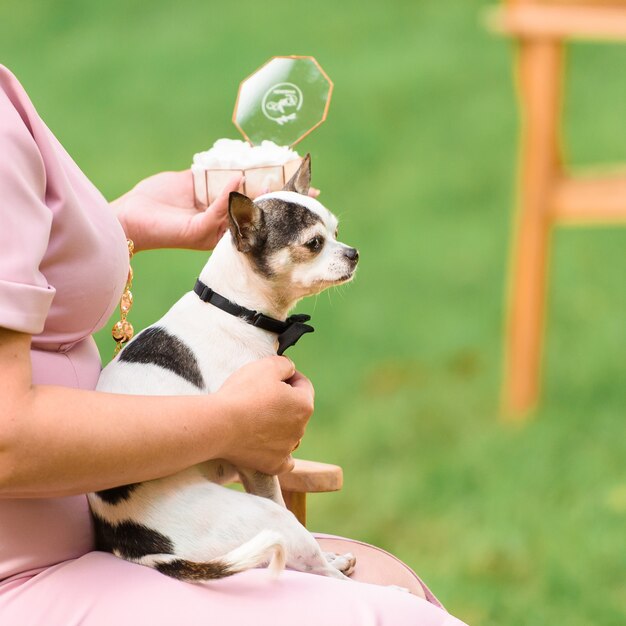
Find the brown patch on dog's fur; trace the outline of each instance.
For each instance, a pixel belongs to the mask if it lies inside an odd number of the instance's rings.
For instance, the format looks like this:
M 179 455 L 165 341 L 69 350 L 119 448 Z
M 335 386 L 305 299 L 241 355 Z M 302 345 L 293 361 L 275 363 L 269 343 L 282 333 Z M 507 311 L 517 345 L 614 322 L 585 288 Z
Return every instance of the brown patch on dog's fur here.
M 223 562 L 217 561 L 201 563 L 181 559 L 177 559 L 166 563 L 159 563 L 154 566 L 161 573 L 180 580 L 193 581 L 198 581 L 220 579 L 236 573 L 233 569 Z
M 317 256 L 317 253 L 310 250 L 303 246 L 298 246 L 290 249 L 290 257 L 293 262 L 297 264 L 306 262 Z

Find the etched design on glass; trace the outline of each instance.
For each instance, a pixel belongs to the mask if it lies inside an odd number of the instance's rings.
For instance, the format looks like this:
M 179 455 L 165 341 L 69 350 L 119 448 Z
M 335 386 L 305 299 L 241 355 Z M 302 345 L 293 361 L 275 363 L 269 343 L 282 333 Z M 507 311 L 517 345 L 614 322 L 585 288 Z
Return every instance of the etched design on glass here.
M 326 119 L 333 87 L 332 82 L 314 58 L 309 56 L 279 56 L 271 59 L 241 82 L 233 115 L 233 121 L 247 142 L 254 146 L 261 144 L 263 140 L 270 140 L 280 146 L 294 146 Z
M 262 109 L 265 116 L 269 119 L 281 125 L 291 121 L 295 121 L 297 117 L 297 112 L 301 109 L 303 102 L 303 97 L 301 89 L 293 83 L 283 82 L 272 86 L 268 89 L 263 98 L 262 105 Z

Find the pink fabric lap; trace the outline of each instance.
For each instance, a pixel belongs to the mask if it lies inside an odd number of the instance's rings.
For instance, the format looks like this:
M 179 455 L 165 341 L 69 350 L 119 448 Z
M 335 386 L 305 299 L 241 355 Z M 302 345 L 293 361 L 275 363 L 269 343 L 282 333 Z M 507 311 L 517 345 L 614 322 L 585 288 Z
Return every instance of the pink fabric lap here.
M 94 552 L 82 557 L 53 567 L 29 579 L 16 580 L 8 584 L 0 598 L 0 614 L 3 626 L 111 626 L 135 626 L 140 623 L 155 626 L 211 626 L 216 625 L 297 626 L 411 626 L 463 626 L 461 622 L 427 601 L 394 589 L 355 582 L 348 582 L 289 571 L 283 572 L 277 580 L 270 580 L 266 570 L 253 570 L 228 578 L 203 584 L 188 584 L 166 577 L 151 569 L 126 562 L 106 553 Z
M 393 555 L 378 547 L 354 539 L 319 533 L 313 533 L 324 552 L 329 552 L 339 554 L 352 553 L 356 558 L 356 565 L 351 575 L 352 580 L 379 585 L 395 585 L 409 590 L 416 595 L 423 597 L 428 601 L 438 607 L 443 608 L 443 606 L 417 574 L 403 562 Z

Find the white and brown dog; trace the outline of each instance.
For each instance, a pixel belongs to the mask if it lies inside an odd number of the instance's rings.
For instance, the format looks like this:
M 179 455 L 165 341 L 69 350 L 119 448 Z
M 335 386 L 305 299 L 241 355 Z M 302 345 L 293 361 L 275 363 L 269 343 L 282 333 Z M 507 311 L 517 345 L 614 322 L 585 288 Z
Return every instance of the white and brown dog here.
M 358 250 L 337 241 L 337 219 L 318 201 L 308 196 L 310 177 L 309 155 L 283 191 L 265 194 L 254 201 L 241 194 L 231 193 L 229 203 L 230 227 L 213 252 L 193 290 L 182 297 L 160 320 L 137 335 L 103 371 L 97 388 L 101 391 L 134 394 L 182 395 L 214 393 L 232 373 L 246 363 L 281 352 L 312 328 L 304 323 L 308 316 L 286 317 L 290 309 L 302 298 L 352 279 L 358 262 Z M 269 565 L 274 572 L 286 567 L 342 579 L 355 565 L 351 554 L 341 556 L 324 554 L 313 537 L 284 506 L 277 478 L 233 466 L 223 460 L 211 460 L 168 477 L 88 494 L 95 523 L 98 548 L 180 579 L 199 581 L 224 577 L 254 567 Z M 238 470 L 247 493 L 223 487 Z

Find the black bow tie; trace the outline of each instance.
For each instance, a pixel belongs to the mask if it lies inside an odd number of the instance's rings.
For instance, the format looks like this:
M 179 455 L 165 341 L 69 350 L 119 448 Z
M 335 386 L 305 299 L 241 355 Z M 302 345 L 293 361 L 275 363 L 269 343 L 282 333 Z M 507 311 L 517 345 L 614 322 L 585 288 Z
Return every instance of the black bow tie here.
M 286 349 L 296 344 L 303 335 L 314 331 L 313 327 L 304 323 L 310 320 L 310 316 L 305 314 L 298 314 L 292 315 L 283 321 L 265 315 L 232 302 L 214 291 L 198 279 L 195 284 L 194 291 L 202 301 L 209 303 L 226 312 L 241 319 L 251 325 L 278 335 L 278 347 L 277 354 L 282 355 Z

